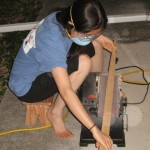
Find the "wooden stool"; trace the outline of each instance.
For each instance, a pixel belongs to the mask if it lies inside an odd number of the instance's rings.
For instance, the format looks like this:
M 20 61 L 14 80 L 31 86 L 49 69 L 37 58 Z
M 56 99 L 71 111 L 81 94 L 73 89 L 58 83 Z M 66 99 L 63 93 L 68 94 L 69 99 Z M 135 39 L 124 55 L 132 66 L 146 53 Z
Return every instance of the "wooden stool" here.
M 53 101 L 52 97 L 50 98 L 40 102 L 34 103 L 30 103 L 22 102 L 22 104 L 26 106 L 26 117 L 25 124 L 29 126 L 34 125 L 35 125 L 35 124 L 37 120 L 38 118 L 39 120 L 41 124 L 41 125 L 45 126 L 46 125 L 50 125 L 50 121 L 48 120 L 46 115 L 49 108 L 52 107 L 53 103 Z

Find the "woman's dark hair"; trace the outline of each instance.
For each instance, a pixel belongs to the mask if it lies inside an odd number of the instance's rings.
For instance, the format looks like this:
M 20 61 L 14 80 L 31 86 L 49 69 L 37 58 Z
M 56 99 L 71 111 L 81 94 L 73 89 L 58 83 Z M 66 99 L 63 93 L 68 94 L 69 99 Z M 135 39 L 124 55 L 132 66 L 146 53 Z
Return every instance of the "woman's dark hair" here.
M 64 28 L 65 28 L 69 31 L 74 26 L 69 25 L 68 22 L 69 21 L 71 21 L 70 13 L 72 16 L 73 22 L 76 30 L 80 32 L 85 33 L 96 29 L 101 28 L 102 30 L 106 28 L 107 22 L 107 17 L 103 7 L 99 1 L 100 0 L 76 0 L 72 5 L 71 7 L 66 8 L 61 11 L 57 13 L 57 18 L 58 22 L 60 22 Z

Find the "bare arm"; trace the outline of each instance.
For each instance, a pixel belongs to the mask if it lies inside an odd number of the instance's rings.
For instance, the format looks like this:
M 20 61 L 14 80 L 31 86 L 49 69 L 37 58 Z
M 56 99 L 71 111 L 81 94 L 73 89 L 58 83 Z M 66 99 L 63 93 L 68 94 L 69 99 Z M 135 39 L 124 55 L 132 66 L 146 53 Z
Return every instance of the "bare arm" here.
M 87 113 L 79 99 L 75 92 L 73 90 L 71 86 L 71 85 L 67 71 L 64 68 L 58 67 L 54 69 L 53 68 L 52 73 L 53 75 L 57 85 L 60 93 L 66 104 L 74 115 L 78 118 L 80 122 L 84 124 L 87 128 L 90 128 L 94 123 L 90 117 Z
M 117 49 L 117 45 L 116 42 L 107 37 L 103 35 L 100 36 L 96 39 L 94 40 L 96 41 L 102 45 L 102 47 L 111 52 L 112 52 L 112 51 Z
M 67 71 L 64 68 L 58 67 L 54 69 L 53 68 L 52 73 L 53 75 L 59 90 L 60 94 L 68 107 L 69 107 L 70 110 L 81 123 L 89 129 L 95 124 L 84 108 L 78 97 L 74 91 L 73 90 L 71 86 L 71 85 Z M 97 145 L 99 148 L 100 144 L 104 146 L 106 149 L 107 150 L 111 150 L 112 141 L 106 136 L 95 126 L 91 131 L 93 135 L 97 142 Z

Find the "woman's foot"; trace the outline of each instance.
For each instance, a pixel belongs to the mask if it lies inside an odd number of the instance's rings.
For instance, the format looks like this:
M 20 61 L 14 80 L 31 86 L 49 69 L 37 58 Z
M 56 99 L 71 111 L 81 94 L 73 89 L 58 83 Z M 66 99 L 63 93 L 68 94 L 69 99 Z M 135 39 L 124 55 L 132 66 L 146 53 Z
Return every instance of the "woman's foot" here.
M 52 125 L 52 126 L 57 137 L 57 138 L 62 139 L 69 139 L 73 137 L 74 135 L 68 130 L 67 129 L 64 123 L 64 121 L 62 115 L 58 115 L 57 113 L 53 112 L 53 110 L 49 110 L 47 114 L 47 116 Z

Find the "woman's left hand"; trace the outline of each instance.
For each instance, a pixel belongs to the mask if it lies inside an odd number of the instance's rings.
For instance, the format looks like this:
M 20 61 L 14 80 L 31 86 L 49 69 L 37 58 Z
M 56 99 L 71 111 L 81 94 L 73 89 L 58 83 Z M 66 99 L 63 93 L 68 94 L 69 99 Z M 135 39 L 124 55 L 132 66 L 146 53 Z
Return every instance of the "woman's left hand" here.
M 117 46 L 116 42 L 115 42 L 109 38 L 105 36 L 102 35 L 96 39 L 96 41 L 97 39 L 99 43 L 100 41 L 100 43 L 104 49 L 108 50 L 110 52 L 114 51 L 113 50 L 117 51 Z

